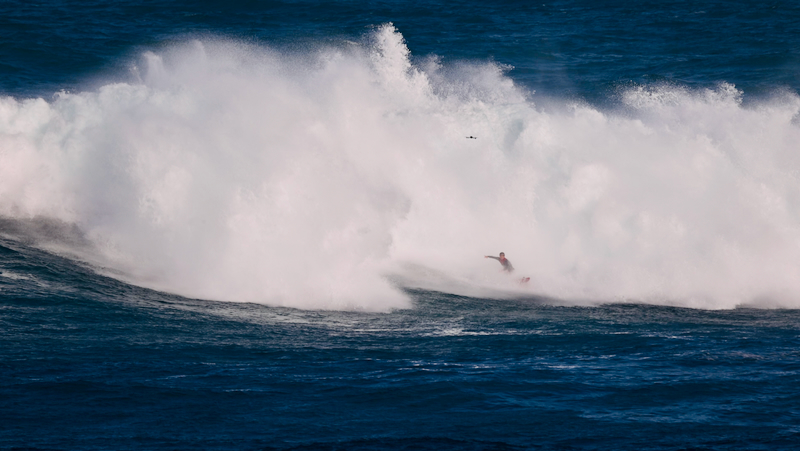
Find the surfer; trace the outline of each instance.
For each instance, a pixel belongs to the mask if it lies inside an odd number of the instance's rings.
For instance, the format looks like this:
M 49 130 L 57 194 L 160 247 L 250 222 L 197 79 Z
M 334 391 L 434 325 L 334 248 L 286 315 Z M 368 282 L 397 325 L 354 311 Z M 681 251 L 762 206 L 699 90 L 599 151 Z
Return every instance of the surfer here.
M 503 267 L 503 271 L 510 273 L 514 271 L 514 269 L 510 262 L 505 256 L 504 252 L 500 252 L 499 257 L 489 256 L 485 256 L 485 258 L 491 258 L 499 261 Z
M 505 256 L 504 252 L 500 252 L 499 257 L 489 256 L 485 256 L 485 258 L 490 258 L 495 259 L 499 261 L 503 267 L 502 271 L 504 271 L 510 274 L 514 271 L 514 268 L 510 262 Z M 522 277 L 519 281 L 520 285 L 526 284 L 530 281 L 530 277 Z

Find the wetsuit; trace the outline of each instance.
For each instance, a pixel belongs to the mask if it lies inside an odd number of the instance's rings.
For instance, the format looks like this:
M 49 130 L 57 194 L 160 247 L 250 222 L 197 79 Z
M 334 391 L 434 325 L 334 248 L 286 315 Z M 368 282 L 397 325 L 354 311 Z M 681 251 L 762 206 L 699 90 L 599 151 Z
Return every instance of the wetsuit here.
M 499 261 L 503 267 L 503 271 L 509 272 L 509 273 L 514 271 L 514 269 L 510 262 L 507 258 L 502 260 L 498 257 L 490 256 L 486 257 L 491 258 Z

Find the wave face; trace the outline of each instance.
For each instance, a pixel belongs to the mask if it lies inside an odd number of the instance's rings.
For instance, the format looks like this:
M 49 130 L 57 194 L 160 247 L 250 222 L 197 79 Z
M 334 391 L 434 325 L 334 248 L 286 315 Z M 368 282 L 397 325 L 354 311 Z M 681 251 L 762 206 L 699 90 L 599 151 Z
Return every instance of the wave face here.
M 771 98 L 745 105 L 737 88 L 723 83 L 713 90 L 692 90 L 676 85 L 632 86 L 618 93 L 620 108 L 605 111 L 577 101 L 540 101 L 505 75 L 505 67 L 490 63 L 443 64 L 434 57 L 412 58 L 399 32 L 386 24 L 360 41 L 290 53 L 224 40 L 194 41 L 142 55 L 131 67 L 132 81 L 106 84 L 93 92 L 57 93 L 52 100 L 0 98 L 0 216 L 13 219 L 48 218 L 77 226 L 91 245 L 70 249 L 109 273 L 136 284 L 193 297 L 308 308 L 384 310 L 409 306 L 408 298 L 394 285 L 399 276 L 408 287 L 423 284 L 421 272 L 443 274 L 423 282 L 444 287 L 456 280 L 470 286 L 506 287 L 507 282 L 491 276 L 499 267 L 481 256 L 504 251 L 539 294 L 565 299 L 666 303 L 704 308 L 730 308 L 741 304 L 800 307 L 800 98 L 794 92 L 776 92 Z

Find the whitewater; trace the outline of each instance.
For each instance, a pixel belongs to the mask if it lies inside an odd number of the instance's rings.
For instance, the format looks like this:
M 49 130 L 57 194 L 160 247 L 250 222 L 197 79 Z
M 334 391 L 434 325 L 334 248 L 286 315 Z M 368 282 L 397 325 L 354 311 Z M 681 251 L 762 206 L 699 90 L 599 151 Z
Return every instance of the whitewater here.
M 800 96 L 781 88 L 752 100 L 731 84 L 721 83 L 714 89 L 693 89 L 676 84 L 630 85 L 608 93 L 609 102 L 601 107 L 579 99 L 543 97 L 510 79 L 507 67 L 490 61 L 443 61 L 435 55 L 411 55 L 398 29 L 386 23 L 359 40 L 313 45 L 288 51 L 226 38 L 191 39 L 147 51 L 130 61 L 129 73 L 80 92 L 58 92 L 50 98 L 0 97 L 0 217 L 4 235 L 23 239 L 129 283 L 195 298 L 313 309 L 384 311 L 411 306 L 406 289 L 418 287 L 455 294 L 550 298 L 580 304 L 630 301 L 723 310 L 740 306 L 800 308 Z M 530 286 L 520 286 L 482 256 L 505 252 L 521 276 L 531 276 Z

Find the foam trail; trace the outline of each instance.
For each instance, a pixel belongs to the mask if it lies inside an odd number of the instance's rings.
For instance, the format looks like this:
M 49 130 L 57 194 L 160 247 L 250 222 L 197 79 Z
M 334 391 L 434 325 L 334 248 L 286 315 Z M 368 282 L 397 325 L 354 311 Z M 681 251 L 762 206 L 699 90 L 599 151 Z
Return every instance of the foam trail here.
M 743 107 L 738 90 L 725 84 L 714 90 L 690 91 L 674 86 L 638 87 L 623 93 L 624 112 L 603 112 L 587 105 L 565 104 L 555 113 L 540 108 L 493 63 L 443 66 L 432 58 L 413 65 L 401 35 L 387 24 L 359 44 L 314 49 L 302 54 L 282 54 L 266 48 L 221 41 L 197 41 L 143 56 L 134 69 L 136 82 L 107 84 L 94 92 L 60 93 L 53 100 L 0 98 L 0 215 L 9 218 L 47 217 L 79 226 L 93 244 L 102 262 L 135 283 L 195 297 L 311 308 L 386 310 L 410 305 L 385 276 L 398 273 L 409 286 L 420 282 L 419 265 L 443 276 L 442 288 L 460 280 L 481 287 L 508 287 L 482 255 L 505 251 L 521 274 L 531 275 L 536 292 L 554 297 L 614 301 L 664 302 L 706 308 L 727 308 L 742 304 L 800 307 L 800 167 L 798 115 L 800 100 L 795 93 L 780 93 L 758 105 Z

